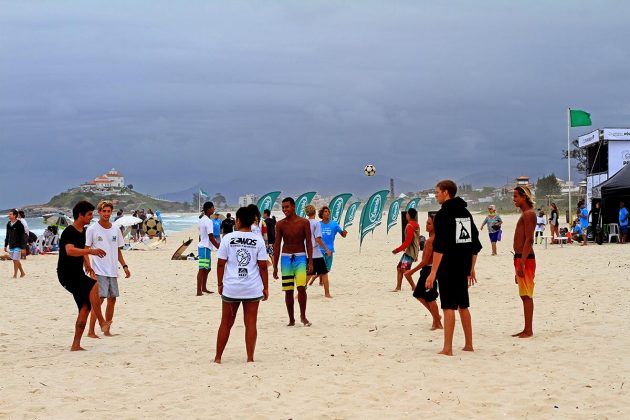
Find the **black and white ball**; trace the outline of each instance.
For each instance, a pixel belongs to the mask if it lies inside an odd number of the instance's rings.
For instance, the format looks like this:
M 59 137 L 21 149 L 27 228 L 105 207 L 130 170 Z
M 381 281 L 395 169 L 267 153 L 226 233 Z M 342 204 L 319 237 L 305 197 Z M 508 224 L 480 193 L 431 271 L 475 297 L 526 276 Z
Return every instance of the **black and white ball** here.
M 364 171 L 365 175 L 368 176 L 374 176 L 376 173 L 376 169 L 374 165 L 370 164 L 369 164 L 365 166 Z

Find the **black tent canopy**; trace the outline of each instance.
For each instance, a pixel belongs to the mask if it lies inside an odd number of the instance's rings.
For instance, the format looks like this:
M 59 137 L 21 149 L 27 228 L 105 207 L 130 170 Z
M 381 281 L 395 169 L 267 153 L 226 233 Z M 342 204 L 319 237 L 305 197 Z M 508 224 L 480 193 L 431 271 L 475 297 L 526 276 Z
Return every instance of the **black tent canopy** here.
M 630 204 L 630 164 L 626 164 L 622 169 L 606 181 L 596 187 L 601 191 L 601 196 L 604 220 L 607 223 L 618 223 L 619 202 L 623 201 L 626 205 L 626 206 Z

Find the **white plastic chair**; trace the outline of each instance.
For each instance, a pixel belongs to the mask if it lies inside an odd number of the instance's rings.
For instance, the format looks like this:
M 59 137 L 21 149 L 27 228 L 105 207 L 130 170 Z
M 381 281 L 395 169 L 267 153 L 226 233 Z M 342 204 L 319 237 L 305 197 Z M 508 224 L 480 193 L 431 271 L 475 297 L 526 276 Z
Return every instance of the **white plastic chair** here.
M 609 223 L 608 226 L 609 233 L 608 238 L 608 242 L 611 243 L 611 238 L 613 237 L 617 237 L 617 242 L 620 242 L 620 234 L 619 225 L 615 223 Z

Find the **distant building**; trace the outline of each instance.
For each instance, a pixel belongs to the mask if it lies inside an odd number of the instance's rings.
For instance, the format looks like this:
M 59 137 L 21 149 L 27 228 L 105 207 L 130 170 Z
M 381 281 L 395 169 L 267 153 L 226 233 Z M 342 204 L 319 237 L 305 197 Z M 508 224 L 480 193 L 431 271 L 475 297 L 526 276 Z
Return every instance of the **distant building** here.
M 246 195 L 239 197 L 239 207 L 243 207 L 247 206 L 251 204 L 257 204 L 259 197 L 254 194 L 246 194 Z
M 88 181 L 81 186 L 82 190 L 95 190 L 109 188 L 121 188 L 125 187 L 125 179 L 123 175 L 115 169 L 113 167 L 110 171 L 105 174 L 98 176 L 92 180 Z

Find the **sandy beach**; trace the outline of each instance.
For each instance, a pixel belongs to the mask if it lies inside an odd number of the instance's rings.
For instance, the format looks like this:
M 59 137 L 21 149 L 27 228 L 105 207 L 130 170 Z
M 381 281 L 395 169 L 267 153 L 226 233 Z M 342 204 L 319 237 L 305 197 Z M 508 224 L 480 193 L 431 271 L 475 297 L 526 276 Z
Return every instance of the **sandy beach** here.
M 514 280 L 510 242 L 518 215 L 505 216 L 503 241 L 499 243 L 498 256 L 492 257 L 486 231 L 481 233 L 483 248 L 477 266 L 478 284 L 470 291 L 475 353 L 456 351 L 454 357 L 439 356 L 443 331 L 430 331 L 430 318 L 405 283 L 401 294 L 388 292 L 395 286 L 395 267 L 399 257 L 390 253 L 400 242 L 400 225 L 386 235 L 384 224 L 366 238 L 359 253 L 356 225 L 351 228 L 347 239 L 338 238 L 331 282 L 332 300 L 325 300 L 320 286 L 309 287 L 308 315 L 313 327 L 288 327 L 280 281 L 270 278 L 271 299 L 260 304 L 256 363 L 245 364 L 244 331 L 240 314 L 220 365 L 212 364 L 221 305 L 218 295 L 195 297 L 196 261 L 170 261 L 171 255 L 183 239 L 198 237 L 194 229 L 169 236 L 167 245 L 156 251 L 131 251 L 124 253 L 133 278 L 120 280 L 121 291 L 112 331 L 117 336 L 97 340 L 84 337 L 81 344 L 89 351 L 73 353 L 69 351 L 77 310 L 71 295 L 59 285 L 55 271 L 57 255 L 30 256 L 23 265 L 29 276 L 14 281 L 10 262 L 0 262 L 0 367 L 0 418 L 212 418 L 416 418 L 433 415 L 454 418 L 621 418 L 630 412 L 630 341 L 627 315 L 630 308 L 630 245 L 535 246 L 538 261 L 533 339 L 514 339 L 510 335 L 522 329 L 522 307 Z M 455 349 L 463 346 L 463 335 L 458 321 L 455 332 Z M 216 291 L 216 257 L 213 253 L 210 283 Z M 423 235 L 426 212 L 419 215 Z M 476 215 L 478 227 L 484 217 Z M 189 249 L 196 252 L 196 240 Z

